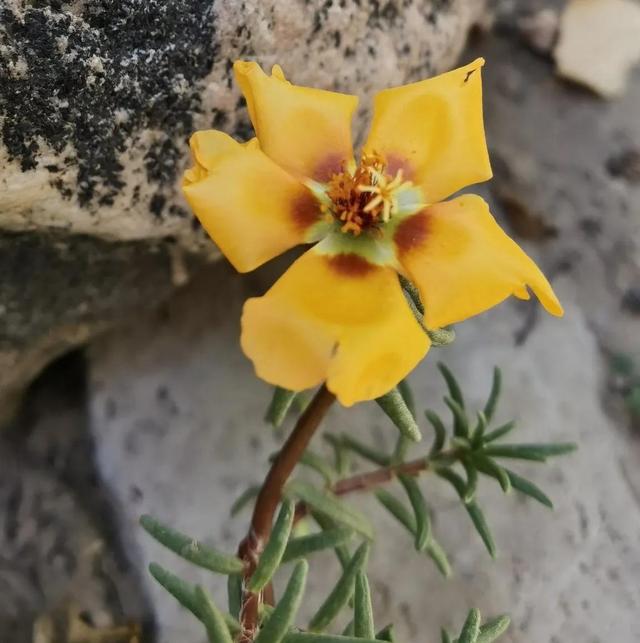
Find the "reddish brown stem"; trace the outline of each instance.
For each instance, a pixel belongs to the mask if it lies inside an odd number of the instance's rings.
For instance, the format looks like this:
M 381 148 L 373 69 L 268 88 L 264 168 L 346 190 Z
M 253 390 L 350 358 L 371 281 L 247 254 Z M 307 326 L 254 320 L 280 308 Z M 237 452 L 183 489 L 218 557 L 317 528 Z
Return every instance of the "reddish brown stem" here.
M 323 385 L 318 391 L 309 405 L 298 421 L 294 429 L 273 462 L 256 500 L 249 531 L 239 547 L 238 554 L 245 562 L 245 579 L 251 578 L 260 555 L 270 535 L 275 512 L 282 495 L 283 487 L 300 459 L 323 418 L 335 399 L 334 395 Z M 250 643 L 254 638 L 257 626 L 259 608 L 262 597 L 257 593 L 244 592 L 240 617 L 242 628 L 240 638 L 240 643 Z

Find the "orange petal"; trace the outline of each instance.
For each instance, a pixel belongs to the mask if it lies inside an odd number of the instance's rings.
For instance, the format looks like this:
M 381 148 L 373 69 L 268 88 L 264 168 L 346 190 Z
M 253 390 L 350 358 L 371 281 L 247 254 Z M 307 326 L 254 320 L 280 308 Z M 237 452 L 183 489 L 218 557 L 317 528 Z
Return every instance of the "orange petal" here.
M 298 391 L 318 384 L 326 379 L 328 387 L 345 406 L 378 397 L 386 393 L 411 371 L 427 352 L 430 341 L 413 316 L 402 293 L 395 270 L 375 265 L 355 254 L 326 255 L 313 248 L 299 258 L 263 297 L 249 299 L 245 305 L 242 321 L 242 346 L 245 353 L 253 362 L 258 376 L 270 383 Z
M 307 188 L 288 174 L 261 151 L 255 139 L 244 145 L 238 143 L 222 132 L 212 130 L 194 133 L 190 142 L 196 166 L 185 173 L 183 189 L 186 198 L 194 212 L 216 244 L 239 272 L 249 271 L 290 248 L 306 241 L 311 228 L 321 215 L 318 202 Z
M 237 61 L 234 65 L 236 79 L 246 99 L 250 117 L 263 151 L 277 163 L 298 177 L 326 181 L 352 160 L 351 121 L 358 101 L 357 97 L 318 89 L 297 86 L 285 81 L 281 68 L 275 65 L 271 76 L 267 76 L 257 63 Z
M 469 65 L 427 80 L 400 87 L 383 90 L 375 97 L 373 121 L 364 152 L 383 154 L 392 172 L 402 167 L 405 177 L 422 186 L 427 203 L 437 203 L 465 186 L 490 179 L 492 175 L 485 138 L 483 120 L 481 70 L 484 60 L 478 59 Z
M 511 238 L 497 224 L 484 200 L 474 195 L 464 195 L 453 200 L 430 206 L 400 223 L 394 237 L 399 260 L 412 280 L 418 287 L 425 306 L 425 322 L 429 328 L 438 328 L 458 322 L 491 308 L 511 295 L 524 299 L 528 298 L 527 285 L 531 288 L 548 312 L 561 317 L 563 310 L 549 283 L 537 266 Z

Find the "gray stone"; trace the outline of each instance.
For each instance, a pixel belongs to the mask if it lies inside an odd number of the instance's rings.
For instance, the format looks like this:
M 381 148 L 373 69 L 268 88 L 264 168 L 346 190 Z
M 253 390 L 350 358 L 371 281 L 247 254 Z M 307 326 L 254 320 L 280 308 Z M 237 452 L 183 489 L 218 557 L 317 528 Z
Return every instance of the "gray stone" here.
M 29 292 L 8 300 L 0 299 L 0 407 L 8 408 L 4 398 L 19 389 L 53 356 L 85 341 L 116 317 L 129 314 L 129 298 L 134 290 L 145 305 L 157 303 L 172 286 L 168 258 L 170 245 L 210 258 L 216 251 L 188 211 L 179 189 L 180 176 L 188 161 L 187 137 L 196 129 L 218 127 L 242 139 L 251 135 L 246 112 L 232 79 L 231 64 L 237 58 L 257 59 L 267 67 L 278 61 L 295 82 L 359 93 L 367 103 L 376 89 L 441 72 L 455 63 L 471 23 L 482 14 L 484 3 L 477 0 L 421 0 L 372 3 L 261 1 L 159 0 L 110 3 L 33 3 L 15 0 L 0 7 L 0 229 L 2 249 L 15 243 L 9 254 L 21 253 L 19 272 L 0 270 L 0 293 L 26 288 Z M 97 297 L 88 294 L 118 280 L 124 285 Z M 46 310 L 56 294 L 61 298 L 54 304 L 57 319 Z M 64 269 L 59 266 L 60 244 L 65 247 Z M 106 241 L 139 243 L 125 246 L 109 245 Z M 87 261 L 95 270 L 85 273 Z M 156 252 L 155 261 L 143 258 Z
M 638 470 L 638 458 L 629 447 L 629 441 L 602 412 L 598 398 L 602 372 L 598 346 L 575 299 L 572 280 L 565 274 L 555 284 L 568 312 L 564 321 L 542 316 L 523 342 L 519 338 L 536 303 L 509 303 L 458 328 L 458 338 L 451 348 L 434 350 L 411 378 L 420 404 L 442 409 L 444 387 L 434 364 L 443 358 L 460 377 L 470 404 L 477 407 L 486 397 L 492 364 L 502 365 L 507 381 L 498 420 L 519 419 L 521 441 L 576 440 L 582 445 L 579 454 L 547 466 L 516 466 L 548 491 L 556 503 L 555 514 L 532 502 L 501 495 L 492 481 L 483 482 L 480 494 L 501 552 L 498 561 L 492 563 L 469 524 L 462 507 L 443 483 L 427 477 L 423 486 L 435 510 L 435 532 L 451 556 L 456 576 L 443 581 L 429 561 L 416 555 L 409 539 L 369 498 L 355 497 L 351 501 L 371 515 L 378 532 L 370 566 L 374 600 L 380 625 L 393 620 L 399 624 L 400 641 L 437 636 L 438 626 L 461 622 L 467 609 L 475 604 L 488 615 L 509 611 L 515 619 L 510 641 L 592 640 L 640 635 L 635 614 L 640 604 L 637 580 L 640 558 L 636 543 L 640 532 L 637 490 L 629 475 Z M 191 580 L 207 580 L 219 602 L 224 602 L 224 583 L 199 572 L 169 553 L 134 526 L 138 514 L 148 512 L 231 553 L 247 527 L 247 514 L 231 521 L 227 513 L 233 498 L 264 475 L 267 456 L 277 448 L 278 440 L 261 419 L 271 391 L 256 379 L 238 347 L 238 322 L 241 300 L 257 288 L 251 278 L 232 277 L 223 266 L 206 272 L 159 313 L 99 341 L 92 348 L 91 408 L 98 466 L 120 509 L 119 525 L 142 568 L 153 559 Z M 374 403 L 332 411 L 325 427 L 346 431 L 373 443 L 391 447 L 395 432 Z M 149 579 L 148 587 L 164 641 L 203 641 L 199 626 Z M 338 568 L 329 556 L 312 566 L 304 613 L 308 616 L 336 576 Z M 314 447 L 323 450 L 322 441 L 316 437 Z

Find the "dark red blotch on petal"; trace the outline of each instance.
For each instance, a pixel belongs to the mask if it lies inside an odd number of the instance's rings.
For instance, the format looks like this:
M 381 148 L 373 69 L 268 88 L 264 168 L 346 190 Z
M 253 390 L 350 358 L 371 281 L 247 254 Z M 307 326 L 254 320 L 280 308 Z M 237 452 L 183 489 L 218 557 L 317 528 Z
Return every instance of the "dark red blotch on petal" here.
M 429 218 L 427 212 L 424 210 L 403 220 L 398 226 L 395 233 L 394 240 L 400 254 L 406 253 L 423 245 L 427 238 L 429 233 Z
M 386 165 L 385 172 L 391 176 L 394 177 L 400 169 L 403 171 L 403 180 L 413 180 L 414 174 L 413 168 L 410 162 L 403 157 L 392 154 L 387 154 L 385 159 L 386 161 Z
M 328 257 L 329 264 L 332 269 L 344 276 L 351 277 L 361 277 L 375 269 L 375 266 L 359 255 L 351 253 L 344 253 Z
M 344 169 L 345 160 L 343 155 L 338 153 L 329 154 L 316 165 L 312 174 L 312 178 L 320 182 L 328 182 L 333 176 L 333 175 L 342 173 Z
M 317 222 L 321 214 L 320 204 L 310 191 L 305 188 L 294 200 L 292 204 L 292 218 L 297 228 L 301 230 L 305 230 Z

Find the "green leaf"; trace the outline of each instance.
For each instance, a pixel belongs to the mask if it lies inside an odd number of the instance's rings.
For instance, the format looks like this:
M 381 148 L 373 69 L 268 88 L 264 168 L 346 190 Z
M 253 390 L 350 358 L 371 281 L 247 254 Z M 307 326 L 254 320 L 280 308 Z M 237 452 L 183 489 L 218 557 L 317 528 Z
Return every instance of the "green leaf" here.
M 495 441 L 511 432 L 516 426 L 516 421 L 511 421 L 486 434 L 483 439 L 483 444 L 488 444 Z
M 463 500 L 465 504 L 469 504 L 474 499 L 477 487 L 478 477 L 476 469 L 468 458 L 464 457 L 461 461 L 464 468 L 467 478 Z
M 301 558 L 305 558 L 311 554 L 325 549 L 334 548 L 347 542 L 352 538 L 354 532 L 350 529 L 344 528 L 335 528 L 304 536 L 291 539 L 287 545 L 282 561 L 284 563 Z
M 452 643 L 452 640 L 449 634 L 445 629 L 441 629 L 441 643 Z
M 477 413 L 477 423 L 471 435 L 471 441 L 473 446 L 478 447 L 482 445 L 484 435 L 486 431 L 487 425 L 487 421 L 484 413 L 481 411 Z
M 398 389 L 395 388 L 384 395 L 376 399 L 376 401 L 380 407 L 391 420 L 404 437 L 414 442 L 419 442 L 422 438 L 414 417 L 408 407 Z
M 194 564 L 214 572 L 225 574 L 236 574 L 242 572 L 245 564 L 237 557 L 224 554 L 205 546 L 197 541 L 159 522 L 150 516 L 145 515 L 140 518 L 140 523 L 145 530 L 160 543 L 178 555 Z
M 356 637 L 308 632 L 290 632 L 285 638 L 285 643 L 376 643 L 376 640 L 362 639 Z
M 265 421 L 269 423 L 276 429 L 281 426 L 293 402 L 298 393 L 279 387 L 275 387 L 272 399 L 265 416 Z
M 313 470 L 317 473 L 324 479 L 325 483 L 329 486 L 335 481 L 335 471 L 327 461 L 321 456 L 307 449 L 301 457 L 299 463 Z
M 228 607 L 231 614 L 235 619 L 239 618 L 242 600 L 242 577 L 239 575 L 229 575 L 227 582 Z
M 439 543 L 433 538 L 432 538 L 430 543 L 426 547 L 425 552 L 433 561 L 443 577 L 448 578 L 451 574 L 451 567 L 446 553 Z
M 260 557 L 255 570 L 248 583 L 248 590 L 253 593 L 261 591 L 271 579 L 279 566 L 286 548 L 291 531 L 295 512 L 295 503 L 290 500 L 285 500 L 282 505 L 268 541 Z
M 575 451 L 578 446 L 573 443 L 556 443 L 554 444 L 511 444 L 491 445 L 484 448 L 483 453 L 488 456 L 497 457 L 529 460 L 534 461 L 545 462 L 550 457 L 564 455 Z
M 437 469 L 436 474 L 445 479 L 452 484 L 462 501 L 468 514 L 471 519 L 485 546 L 492 558 L 496 557 L 496 549 L 494 541 L 483 513 L 475 502 L 465 503 L 464 501 L 466 489 L 466 485 L 463 479 L 451 469 Z
M 369 540 L 373 540 L 373 530 L 368 520 L 364 515 L 340 501 L 338 497 L 328 491 L 319 490 L 311 485 L 300 481 L 291 481 L 285 488 L 285 495 L 294 497 L 299 499 L 317 512 L 324 514 L 332 520 L 348 527 L 359 533 Z
M 332 434 L 324 434 L 323 437 L 332 447 L 334 454 L 335 468 L 339 476 L 343 476 L 348 473 L 350 466 L 350 455 L 340 436 L 336 436 Z
M 385 489 L 379 488 L 374 493 L 377 500 L 409 531 L 411 535 L 415 537 L 416 529 L 415 516 L 407 509 L 403 503 Z
M 509 628 L 510 622 L 510 617 L 506 615 L 502 615 L 492 620 L 481 626 L 478 638 L 476 643 L 492 643 L 498 639 Z
M 451 398 L 464 410 L 465 404 L 462 392 L 456 379 L 445 363 L 439 362 L 438 367 L 447 385 Z
M 381 641 L 386 641 L 389 643 L 395 643 L 396 640 L 394 628 L 393 624 L 389 624 L 382 629 L 376 634 L 375 639 Z
M 435 432 L 434 441 L 430 451 L 430 455 L 436 454 L 442 450 L 446 441 L 446 430 L 444 424 L 437 413 L 428 409 L 425 412 L 426 417 L 432 425 Z
M 338 581 L 336 585 L 309 623 L 309 629 L 318 632 L 324 630 L 334 619 L 343 608 L 347 605 L 353 594 L 356 575 L 365 565 L 368 554 L 368 544 L 362 543 L 357 549 L 347 567 Z
M 476 609 L 471 609 L 468 615 L 458 640 L 458 643 L 476 643 L 480 628 L 481 617 L 480 612 Z
M 543 491 L 532 482 L 507 469 L 503 469 L 509 477 L 510 482 L 513 488 L 522 493 L 529 496 L 549 508 L 553 510 L 553 503 Z
M 507 471 L 491 459 L 480 453 L 475 453 L 470 456 L 473 462 L 479 470 L 487 475 L 496 479 L 499 483 L 504 493 L 509 493 L 511 490 L 511 481 Z
M 324 515 L 317 512 L 311 511 L 311 514 L 313 518 L 323 531 L 332 531 L 338 529 L 336 523 Z M 334 546 L 334 551 L 338 559 L 343 570 L 347 567 L 351 559 L 351 554 L 348 547 L 344 544 Z
M 444 400 L 451 411 L 454 419 L 454 435 L 461 437 L 468 437 L 469 433 L 469 429 L 468 420 L 464 408 L 455 400 L 445 395 Z
M 484 409 L 484 414 L 488 423 L 490 423 L 495 412 L 500 395 L 502 386 L 502 375 L 501 370 L 497 367 L 495 367 L 493 373 L 493 379 L 490 394 Z
M 430 540 L 431 534 L 431 526 L 425 499 L 415 478 L 405 475 L 398 475 L 399 480 L 406 492 L 413 510 L 415 519 L 415 547 L 417 551 L 422 551 Z
M 259 494 L 261 487 L 258 485 L 253 485 L 244 491 L 234 502 L 231 507 L 230 514 L 233 518 L 235 516 L 251 502 Z
M 372 448 L 364 444 L 348 435 L 344 434 L 341 436 L 344 447 L 352 451 L 361 457 L 379 466 L 387 466 L 389 463 L 389 458 L 386 453 Z
M 304 593 L 308 568 L 308 563 L 301 559 L 296 564 L 282 597 L 275 607 L 271 615 L 262 627 L 255 639 L 255 643 L 280 643 L 285 637 L 292 626 Z
M 185 608 L 201 620 L 201 609 L 195 595 L 195 588 L 177 576 L 155 563 L 149 564 L 149 572 L 154 579 Z M 222 614 L 227 626 L 232 633 L 237 633 L 240 629 L 240 623 L 229 614 Z
M 375 631 L 369 583 L 366 575 L 363 571 L 359 571 L 355 579 L 354 602 L 354 633 L 357 638 L 375 639 Z
M 195 591 L 195 597 L 199 607 L 202 621 L 205 626 L 210 643 L 233 643 L 231 635 L 223 616 L 207 592 L 200 586 L 196 586 Z

